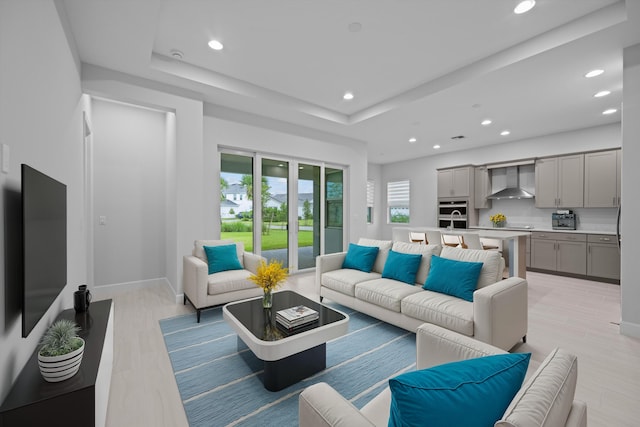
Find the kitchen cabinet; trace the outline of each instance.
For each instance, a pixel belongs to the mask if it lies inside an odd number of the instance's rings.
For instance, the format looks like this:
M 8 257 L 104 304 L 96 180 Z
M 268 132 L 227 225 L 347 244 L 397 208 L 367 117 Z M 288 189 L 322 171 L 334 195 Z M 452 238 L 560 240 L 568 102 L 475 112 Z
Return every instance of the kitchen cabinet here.
M 487 209 L 492 207 L 492 200 L 487 198 L 491 193 L 492 190 L 489 170 L 486 166 L 474 167 L 474 192 L 475 190 L 474 205 L 474 209 Z
M 620 255 L 615 236 L 607 235 L 588 235 L 587 252 L 587 275 L 590 276 L 609 279 L 620 280 Z
M 585 167 L 584 174 L 584 207 L 618 207 L 620 204 L 620 173 L 621 149 L 597 152 L 586 153 L 584 160 Z
M 575 154 L 566 156 L 538 159 L 535 165 L 535 185 L 536 189 L 535 206 L 538 208 L 571 208 L 582 207 L 584 203 L 584 154 Z
M 474 168 L 470 166 L 438 170 L 438 198 L 466 198 L 470 197 L 473 186 Z
M 587 235 L 578 233 L 561 233 L 533 232 L 531 236 L 531 268 L 582 275 L 587 275 Z

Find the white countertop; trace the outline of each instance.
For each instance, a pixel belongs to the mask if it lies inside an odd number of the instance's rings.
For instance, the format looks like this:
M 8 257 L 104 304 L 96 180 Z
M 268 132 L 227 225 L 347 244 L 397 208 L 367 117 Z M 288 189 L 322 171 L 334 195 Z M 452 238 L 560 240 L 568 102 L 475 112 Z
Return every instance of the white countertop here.
M 508 231 L 516 230 L 520 231 L 525 230 L 529 232 L 536 232 L 534 231 L 543 232 L 572 233 L 593 234 L 609 235 L 616 236 L 616 231 L 600 230 L 590 230 L 586 229 L 568 230 L 558 230 L 550 228 L 533 227 L 529 228 L 513 227 L 502 227 L 498 229 L 505 230 L 510 230 Z M 482 226 L 472 226 L 468 229 L 487 230 L 494 230 L 497 228 Z
M 526 236 L 530 235 L 530 231 L 514 230 L 499 228 L 474 228 L 473 230 L 469 229 L 452 229 L 433 227 L 411 227 L 411 231 L 419 231 L 424 230 L 439 231 L 443 234 L 450 235 L 462 235 L 472 233 L 480 235 L 478 237 L 502 240 L 514 239 L 521 236 Z

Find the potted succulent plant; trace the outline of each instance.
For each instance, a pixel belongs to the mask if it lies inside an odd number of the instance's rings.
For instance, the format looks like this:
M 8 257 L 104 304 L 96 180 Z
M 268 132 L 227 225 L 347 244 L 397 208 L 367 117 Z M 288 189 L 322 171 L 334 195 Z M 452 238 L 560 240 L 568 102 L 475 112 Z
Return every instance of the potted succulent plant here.
M 81 328 L 75 322 L 64 319 L 60 319 L 51 325 L 44 335 L 41 341 L 41 347 L 38 353 L 38 361 L 41 373 L 46 381 L 51 382 L 59 382 L 70 378 L 78 372 L 81 363 L 85 345 L 84 340 L 77 335 Z

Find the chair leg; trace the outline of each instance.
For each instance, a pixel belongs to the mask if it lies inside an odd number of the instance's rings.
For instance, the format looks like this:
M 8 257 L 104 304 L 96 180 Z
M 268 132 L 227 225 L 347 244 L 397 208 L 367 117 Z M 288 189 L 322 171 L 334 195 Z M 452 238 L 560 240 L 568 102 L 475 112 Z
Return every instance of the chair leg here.
M 324 297 L 322 296 L 319 297 L 320 301 L 321 302 L 322 302 Z
M 527 337 L 525 336 L 527 335 L 523 336 L 522 341 L 523 339 L 523 343 L 526 343 L 527 341 Z
M 200 323 L 201 310 L 199 309 L 197 309 L 197 323 Z
M 187 299 L 186 294 L 183 294 L 183 305 L 187 305 L 186 304 Z

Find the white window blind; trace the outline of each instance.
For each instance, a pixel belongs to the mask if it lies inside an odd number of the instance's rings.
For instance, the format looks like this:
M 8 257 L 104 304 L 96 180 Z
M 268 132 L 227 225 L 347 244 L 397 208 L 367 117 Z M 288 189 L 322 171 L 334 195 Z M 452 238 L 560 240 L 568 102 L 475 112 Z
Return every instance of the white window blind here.
M 367 217 L 367 223 L 372 224 L 373 213 L 374 201 L 374 196 L 375 184 L 373 180 L 368 180 L 366 189 Z
M 387 182 L 388 223 L 409 223 L 410 191 L 410 183 L 409 179 L 404 181 Z

